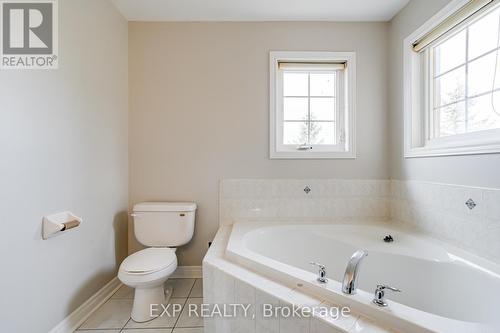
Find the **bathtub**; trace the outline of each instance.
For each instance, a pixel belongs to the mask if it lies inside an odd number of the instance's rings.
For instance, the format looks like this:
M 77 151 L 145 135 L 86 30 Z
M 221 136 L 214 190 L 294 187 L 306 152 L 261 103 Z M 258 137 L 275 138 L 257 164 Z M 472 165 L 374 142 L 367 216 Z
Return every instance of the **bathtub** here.
M 230 260 L 291 287 L 299 286 L 309 293 L 336 304 L 350 306 L 351 310 L 381 321 L 402 332 L 500 332 L 500 271 L 498 266 L 441 242 L 415 233 L 382 225 L 310 224 L 235 223 L 226 250 L 226 257 Z M 341 283 L 348 260 L 357 249 L 365 249 L 370 254 L 362 261 L 358 281 L 358 292 L 354 295 L 346 295 L 341 292 Z M 385 293 L 390 306 L 383 308 L 372 304 L 373 294 L 377 284 L 386 284 L 401 289 L 402 293 Z M 311 260 L 326 265 L 328 282 L 324 285 L 316 281 L 317 269 L 310 264 Z M 388 243 L 383 241 L 384 236 L 391 234 L 395 241 Z

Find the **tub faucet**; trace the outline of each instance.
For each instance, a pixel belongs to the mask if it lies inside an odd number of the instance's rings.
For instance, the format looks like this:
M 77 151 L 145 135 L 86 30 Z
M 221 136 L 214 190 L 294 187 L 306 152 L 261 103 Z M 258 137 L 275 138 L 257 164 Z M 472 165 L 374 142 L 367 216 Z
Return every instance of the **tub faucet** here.
M 318 276 L 317 281 L 321 283 L 325 283 L 329 281 L 328 280 L 326 277 L 326 267 L 323 265 L 319 263 L 314 262 L 310 262 L 310 264 L 318 267 Z
M 342 289 L 343 293 L 351 295 L 356 293 L 357 285 L 357 279 L 358 275 L 359 267 L 363 258 L 368 255 L 368 251 L 359 249 L 351 257 L 347 265 L 343 280 Z
M 385 300 L 385 290 L 390 290 L 394 292 L 401 292 L 401 290 L 387 285 L 377 285 L 374 296 L 373 303 L 381 307 L 387 307 L 388 305 Z

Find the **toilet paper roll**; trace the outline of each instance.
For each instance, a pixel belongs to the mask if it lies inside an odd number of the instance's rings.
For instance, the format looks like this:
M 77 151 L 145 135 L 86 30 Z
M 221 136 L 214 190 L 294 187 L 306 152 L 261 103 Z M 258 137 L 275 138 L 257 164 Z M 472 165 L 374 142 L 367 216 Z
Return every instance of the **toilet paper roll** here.
M 73 220 L 66 222 L 62 224 L 63 226 L 64 227 L 60 230 L 63 231 L 74 228 L 80 225 L 80 221 L 76 220 Z

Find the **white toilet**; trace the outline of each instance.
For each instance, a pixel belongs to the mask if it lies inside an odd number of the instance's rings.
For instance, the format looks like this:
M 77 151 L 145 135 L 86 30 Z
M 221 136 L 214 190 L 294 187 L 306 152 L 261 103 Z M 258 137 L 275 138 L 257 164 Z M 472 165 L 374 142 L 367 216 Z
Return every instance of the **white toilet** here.
M 144 202 L 134 206 L 133 211 L 134 231 L 136 239 L 142 244 L 149 247 L 128 256 L 119 267 L 118 277 L 122 283 L 135 289 L 135 294 L 131 317 L 135 322 L 144 322 L 156 318 L 160 313 L 151 313 L 151 304 L 158 304 L 156 308 L 161 309 L 160 304 L 166 304 L 171 295 L 171 290 L 165 292 L 164 283 L 177 267 L 177 258 L 175 254 L 175 247 L 183 245 L 189 242 L 193 236 L 194 228 L 196 204 L 183 202 Z

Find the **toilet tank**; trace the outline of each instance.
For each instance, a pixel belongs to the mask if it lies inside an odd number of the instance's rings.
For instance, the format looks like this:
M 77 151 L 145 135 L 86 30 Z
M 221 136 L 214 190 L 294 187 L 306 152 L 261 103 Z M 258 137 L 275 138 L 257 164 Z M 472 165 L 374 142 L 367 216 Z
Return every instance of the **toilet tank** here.
M 192 238 L 194 231 L 195 216 L 196 204 L 191 202 L 144 202 L 135 205 L 133 208 L 133 215 L 134 233 L 137 240 L 143 245 L 153 247 L 175 247 L 183 245 L 189 242 Z

